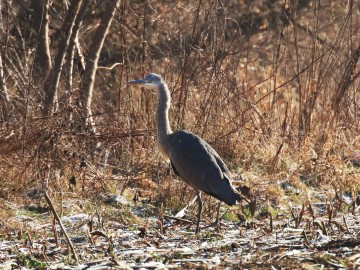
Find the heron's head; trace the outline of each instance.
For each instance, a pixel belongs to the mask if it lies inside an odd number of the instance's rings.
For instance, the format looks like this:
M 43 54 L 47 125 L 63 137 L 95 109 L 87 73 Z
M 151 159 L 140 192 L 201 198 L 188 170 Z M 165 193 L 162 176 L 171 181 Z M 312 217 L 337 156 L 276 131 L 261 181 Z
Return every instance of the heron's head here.
M 132 85 L 136 85 L 152 89 L 156 89 L 161 85 L 163 81 L 161 76 L 157 74 L 151 73 L 148 75 L 143 79 L 137 80 L 132 80 L 127 82 L 127 83 Z

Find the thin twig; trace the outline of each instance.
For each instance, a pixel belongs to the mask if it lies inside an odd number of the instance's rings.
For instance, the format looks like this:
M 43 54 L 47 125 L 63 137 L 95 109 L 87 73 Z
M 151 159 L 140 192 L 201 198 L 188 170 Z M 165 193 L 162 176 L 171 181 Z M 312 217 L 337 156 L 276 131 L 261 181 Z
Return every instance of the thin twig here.
M 114 63 L 112 66 L 108 67 L 102 66 L 98 66 L 98 69 L 102 69 L 111 70 L 115 67 L 120 65 L 120 66 L 124 65 L 121 63 Z
M 69 246 L 77 264 L 79 263 L 79 260 L 77 254 L 69 237 L 56 211 L 50 198 L 47 193 L 46 191 L 44 194 L 44 195 L 47 202 L 55 218 L 58 222 L 61 229 L 65 236 L 67 242 Z
M 51 222 L 52 223 L 52 227 L 55 241 L 57 247 L 59 247 L 58 233 L 57 232 L 55 218 L 53 214 Z
M 349 234 L 352 235 L 352 233 L 351 233 L 349 228 L 348 225 L 347 220 L 345 215 L 343 215 L 343 219 L 345 226 L 346 229 Z

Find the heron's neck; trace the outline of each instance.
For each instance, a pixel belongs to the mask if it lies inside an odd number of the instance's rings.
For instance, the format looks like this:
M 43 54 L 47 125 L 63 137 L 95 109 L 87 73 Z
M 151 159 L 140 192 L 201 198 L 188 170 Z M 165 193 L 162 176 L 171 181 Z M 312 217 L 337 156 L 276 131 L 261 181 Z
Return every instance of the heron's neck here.
M 160 85 L 158 93 L 159 97 L 159 101 L 157 111 L 157 127 L 158 139 L 159 141 L 164 143 L 164 140 L 166 136 L 172 133 L 172 131 L 169 122 L 168 112 L 170 107 L 171 99 L 170 93 L 167 86 L 165 82 L 164 82 Z

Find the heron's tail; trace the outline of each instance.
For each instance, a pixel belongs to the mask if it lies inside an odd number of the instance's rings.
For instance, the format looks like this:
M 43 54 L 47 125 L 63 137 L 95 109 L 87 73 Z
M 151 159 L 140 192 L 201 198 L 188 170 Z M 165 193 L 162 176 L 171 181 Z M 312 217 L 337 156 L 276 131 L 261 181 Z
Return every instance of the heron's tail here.
M 224 177 L 224 181 L 218 182 L 221 183 L 218 187 L 216 191 L 216 193 L 209 193 L 207 194 L 211 195 L 224 202 L 228 205 L 231 206 L 235 205 L 237 201 L 240 202 L 242 198 L 242 195 L 231 185 L 231 181 L 225 174 Z
M 232 206 L 236 204 L 236 202 L 240 202 L 241 200 L 241 196 L 239 192 L 237 191 L 231 186 L 231 190 L 228 190 L 225 195 L 227 196 L 222 196 L 222 198 L 219 198 L 219 199 L 227 204 L 227 205 Z

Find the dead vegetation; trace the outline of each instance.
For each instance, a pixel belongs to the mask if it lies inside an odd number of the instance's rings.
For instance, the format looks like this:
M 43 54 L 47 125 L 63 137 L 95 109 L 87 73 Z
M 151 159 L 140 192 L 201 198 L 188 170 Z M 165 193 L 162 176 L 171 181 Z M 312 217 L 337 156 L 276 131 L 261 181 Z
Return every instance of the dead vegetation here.
M 234 223 L 243 222 L 240 227 L 246 246 L 240 240 L 233 243 L 240 252 L 248 249 L 251 259 L 247 261 L 235 252 L 230 264 L 243 268 L 255 267 L 256 261 L 262 261 L 265 268 L 269 267 L 294 269 L 284 258 L 296 258 L 308 265 L 324 264 L 328 267 L 359 267 L 359 257 L 350 252 L 345 263 L 339 261 L 341 240 L 348 244 L 359 232 L 358 220 L 360 201 L 359 63 L 360 51 L 360 11 L 357 1 L 194 1 L 70 1 L 39 1 L 12 1 L 0 2 L 0 197 L 3 203 L 0 209 L 0 239 L 17 241 L 17 245 L 37 233 L 29 231 L 27 219 L 18 214 L 31 204 L 36 209 L 47 208 L 43 192 L 47 191 L 61 215 L 68 216 L 81 212 L 98 219 L 98 225 L 88 232 L 107 230 L 104 246 L 112 243 L 115 255 L 125 254 L 126 246 L 119 247 L 122 236 L 112 229 L 121 228 L 125 231 L 141 229 L 147 231 L 145 246 L 160 247 L 168 236 L 178 245 L 182 242 L 170 233 L 181 228 L 165 229 L 164 236 L 158 234 L 159 226 L 179 226 L 160 218 L 178 212 L 193 196 L 191 189 L 177 181 L 157 149 L 155 114 L 157 97 L 149 91 L 128 88 L 126 81 L 154 72 L 162 74 L 171 89 L 173 102 L 170 117 L 173 129 L 188 129 L 206 139 L 224 158 L 234 173 L 236 186 L 246 185 L 250 187 L 251 204 L 243 204 L 241 212 L 236 208 L 225 210 L 224 218 Z M 107 194 L 120 194 L 133 203 L 130 207 L 117 204 L 118 209 L 102 205 Z M 300 250 L 340 250 L 333 262 L 316 252 L 302 258 L 289 251 Z M 296 241 L 278 245 L 278 234 L 284 234 L 284 227 L 297 232 Z M 213 217 L 214 201 L 207 197 L 203 218 L 207 224 Z M 32 252 L 17 256 L 17 265 L 24 265 L 35 252 L 32 245 Z M 166 262 L 174 262 L 175 257 L 188 255 L 173 255 L 169 258 L 158 255 Z M 75 198 L 84 201 L 84 206 L 77 201 L 67 209 L 66 204 Z M 263 236 L 268 245 L 263 249 L 250 249 L 262 244 Z M 51 238 L 54 227 L 47 225 L 47 236 Z M 328 238 L 315 247 L 322 236 L 315 236 L 319 232 Z M 6 262 L 7 258 L 0 248 L 0 262 Z M 143 241 L 133 232 L 136 245 Z M 205 263 L 209 261 L 188 261 L 179 263 Z M 219 253 L 223 247 L 216 246 L 213 254 Z M 190 236 L 198 244 L 204 241 Z M 124 255 L 128 263 L 135 259 Z M 191 220 L 193 208 L 186 218 Z M 48 261 L 42 257 L 36 257 L 40 261 Z M 74 263 L 70 257 L 66 264 Z M 22 236 L 25 230 L 30 236 Z

